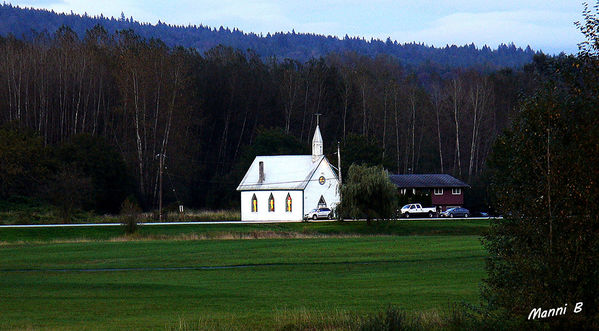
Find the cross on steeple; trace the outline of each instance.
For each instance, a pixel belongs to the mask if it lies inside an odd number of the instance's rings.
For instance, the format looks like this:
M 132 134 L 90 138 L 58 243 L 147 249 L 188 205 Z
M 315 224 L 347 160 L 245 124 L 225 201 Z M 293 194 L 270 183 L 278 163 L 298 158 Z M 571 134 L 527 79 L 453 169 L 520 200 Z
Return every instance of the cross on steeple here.
M 323 116 L 322 115 L 321 113 L 315 113 L 314 115 L 316 116 L 317 120 L 317 127 L 319 124 L 319 116 Z

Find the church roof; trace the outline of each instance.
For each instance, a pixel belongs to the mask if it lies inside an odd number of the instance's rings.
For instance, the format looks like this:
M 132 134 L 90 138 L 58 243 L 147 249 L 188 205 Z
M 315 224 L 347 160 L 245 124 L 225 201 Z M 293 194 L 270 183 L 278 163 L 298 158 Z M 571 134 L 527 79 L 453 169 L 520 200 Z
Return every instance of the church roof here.
M 325 157 L 321 155 L 314 163 L 311 155 L 280 155 L 278 156 L 257 156 L 249 168 L 241 182 L 237 188 L 238 191 L 259 190 L 275 190 L 279 189 L 286 190 L 297 190 L 304 189 L 320 164 Z M 259 163 L 263 161 L 264 173 L 264 181 L 259 183 Z

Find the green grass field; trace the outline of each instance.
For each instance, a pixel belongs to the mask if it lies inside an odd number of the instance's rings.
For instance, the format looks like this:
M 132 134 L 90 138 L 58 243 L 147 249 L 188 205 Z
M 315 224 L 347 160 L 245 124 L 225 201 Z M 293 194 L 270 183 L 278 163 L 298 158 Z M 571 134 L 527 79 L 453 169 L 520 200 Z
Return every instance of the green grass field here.
M 365 230 L 366 225 L 330 223 L 238 226 L 148 227 L 142 229 L 142 241 L 106 241 L 121 234 L 119 228 L 0 229 L 0 316 L 0 329 L 175 329 L 181 321 L 194 325 L 239 329 L 268 329 L 284 327 L 291 316 L 308 312 L 326 316 L 346 313 L 365 314 L 382 310 L 391 303 L 409 312 L 442 313 L 454 302 L 478 303 L 478 286 L 484 274 L 484 253 L 477 233 L 487 226 L 484 222 L 474 223 L 429 223 L 387 224 L 387 230 L 395 235 L 380 235 L 385 229 Z M 353 234 L 357 236 L 294 239 L 226 240 L 149 240 L 156 235 L 178 236 L 191 233 L 241 233 L 261 231 L 304 233 Z M 67 241 L 86 238 L 80 242 Z M 54 242 L 58 237 L 65 242 Z

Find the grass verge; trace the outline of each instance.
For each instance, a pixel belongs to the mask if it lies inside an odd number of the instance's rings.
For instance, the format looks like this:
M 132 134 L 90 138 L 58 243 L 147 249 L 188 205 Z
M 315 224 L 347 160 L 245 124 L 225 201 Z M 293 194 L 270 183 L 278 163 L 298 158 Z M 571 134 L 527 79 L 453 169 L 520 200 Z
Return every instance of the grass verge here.
M 203 224 L 187 225 L 143 226 L 133 235 L 125 236 L 123 229 L 117 226 L 113 227 L 80 227 L 58 228 L 0 228 L 0 245 L 20 243 L 69 242 L 83 242 L 109 240 L 116 241 L 165 240 L 243 239 L 298 238 L 343 237 L 391 235 L 392 236 L 431 235 L 480 235 L 487 231 L 489 224 L 489 220 L 455 220 L 443 219 L 430 221 L 406 220 L 389 221 L 368 225 L 363 221 L 349 222 L 280 223 L 274 224 Z

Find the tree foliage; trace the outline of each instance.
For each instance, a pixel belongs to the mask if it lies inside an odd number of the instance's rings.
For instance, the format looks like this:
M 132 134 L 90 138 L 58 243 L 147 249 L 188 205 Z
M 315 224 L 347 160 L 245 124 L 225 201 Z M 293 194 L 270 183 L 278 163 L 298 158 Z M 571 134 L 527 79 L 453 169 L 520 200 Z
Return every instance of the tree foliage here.
M 83 134 L 100 138 L 124 160 L 128 176 L 132 176 L 139 202 L 144 210 L 158 207 L 161 172 L 163 204 L 177 203 L 196 208 L 229 208 L 238 205 L 239 199 L 235 189 L 240 179 L 240 164 L 248 164 L 247 154 L 273 155 L 280 152 L 272 146 L 279 143 L 283 153 L 308 153 L 316 121 L 314 113 L 321 113 L 320 126 L 328 155 L 335 150 L 337 141 L 341 142 L 343 174 L 352 163 L 383 166 L 395 173 L 449 173 L 469 182 L 476 179 L 485 167 L 487 156 L 495 137 L 509 122 L 516 109 L 515 94 L 535 87 L 532 78 L 542 66 L 533 66 L 525 70 L 505 70 L 493 73 L 469 69 L 412 68 L 390 55 L 364 56 L 355 53 L 331 54 L 305 61 L 266 59 L 253 50 L 244 51 L 222 46 L 211 48 L 202 53 L 192 49 L 169 47 L 169 43 L 146 38 L 130 30 L 117 30 L 94 26 L 81 38 L 76 28 L 62 27 L 53 34 L 41 33 L 26 39 L 0 37 L 0 125 L 38 132 L 41 146 L 49 148 L 70 143 L 71 138 Z M 87 168 L 82 170 L 103 193 L 96 197 L 96 210 L 116 212 L 126 192 L 106 193 L 115 189 L 104 185 L 121 179 L 115 175 L 101 183 L 88 156 L 73 152 L 78 157 L 89 161 L 72 161 Z M 260 140 L 264 130 L 279 130 L 296 141 L 292 143 L 275 135 L 265 137 L 271 143 L 263 144 Z M 100 164 L 117 159 L 103 152 Z M 75 148 L 94 149 L 82 144 Z
M 55 205 L 58 209 L 60 217 L 64 223 L 70 223 L 76 211 L 85 207 L 91 205 L 93 190 L 92 180 L 86 176 L 77 168 L 71 165 L 62 165 L 46 185 L 44 191 L 46 199 Z
M 305 62 L 311 59 L 325 56 L 332 51 L 340 53 L 350 52 L 371 57 L 383 54 L 391 54 L 407 64 L 417 66 L 431 62 L 441 67 L 447 68 L 475 66 L 485 68 L 516 67 L 527 63 L 535 53 L 530 47 L 523 49 L 511 44 L 501 44 L 496 50 L 485 46 L 478 48 L 473 44 L 458 46 L 454 45 L 437 48 L 418 43 L 401 44 L 390 40 L 385 41 L 377 39 L 368 40 L 358 37 L 347 37 L 341 38 L 308 33 L 280 32 L 265 35 L 252 33 L 245 33 L 235 28 L 216 28 L 200 25 L 177 26 L 159 22 L 155 25 L 139 22 L 130 17 L 91 17 L 87 15 L 67 14 L 58 14 L 44 9 L 22 8 L 4 3 L 0 8 L 0 34 L 5 35 L 10 34 L 20 37 L 32 37 L 36 31 L 53 33 L 62 25 L 70 26 L 80 37 L 88 30 L 99 24 L 110 33 L 120 30 L 130 30 L 147 39 L 161 39 L 170 47 L 180 46 L 192 48 L 204 52 L 219 45 L 243 49 L 254 49 L 262 58 L 275 57 L 282 59 L 287 58 Z
M 397 190 L 394 184 L 389 180 L 388 174 L 381 166 L 367 166 L 354 164 L 350 166 L 347 178 L 341 188 L 341 194 L 342 200 L 338 208 L 338 212 L 342 217 L 359 218 L 366 218 L 368 222 L 373 219 L 390 219 L 394 215 L 397 205 Z
M 42 139 L 34 132 L 30 130 L 16 129 L 12 129 L 7 126 L 0 129 L 0 198 L 5 198 L 15 195 L 21 195 L 36 196 L 40 188 L 50 176 L 52 163 L 50 160 L 49 150 L 43 146 Z
M 599 184 L 599 83 L 599 63 L 596 33 L 599 29 L 598 21 L 588 12 L 584 31 L 592 46 L 578 56 L 548 61 L 542 78 L 547 83 L 522 102 L 522 109 L 511 127 L 496 142 L 489 163 L 491 190 L 497 209 L 503 213 L 506 219 L 493 222 L 490 232 L 485 236 L 484 244 L 490 255 L 487 261 L 488 276 L 482 293 L 490 309 L 516 320 L 524 321 L 533 308 L 549 309 L 568 305 L 569 311 L 566 316 L 549 318 L 544 323 L 556 329 L 599 329 Z M 578 314 L 571 313 L 576 302 L 583 302 L 583 311 Z
M 92 198 L 85 207 L 103 213 L 117 213 L 120 209 L 122 201 L 128 196 L 135 193 L 134 183 L 130 174 L 122 157 L 113 147 L 108 144 L 100 137 L 82 134 L 73 137 L 67 142 L 57 147 L 55 152 L 57 161 L 63 165 L 69 166 L 75 168 L 85 176 L 91 179 L 92 191 Z

